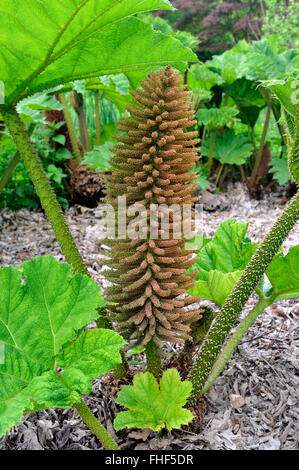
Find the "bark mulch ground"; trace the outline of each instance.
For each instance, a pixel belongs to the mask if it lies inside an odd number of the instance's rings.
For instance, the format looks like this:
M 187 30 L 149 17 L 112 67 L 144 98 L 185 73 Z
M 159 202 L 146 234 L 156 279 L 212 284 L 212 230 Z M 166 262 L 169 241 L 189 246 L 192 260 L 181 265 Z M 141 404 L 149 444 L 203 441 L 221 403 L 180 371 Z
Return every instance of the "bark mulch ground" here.
M 85 399 L 93 414 L 101 421 L 123 449 L 182 449 L 279 450 L 298 449 L 298 397 L 296 391 L 298 380 L 296 373 L 298 366 L 298 324 L 299 304 L 297 299 L 280 302 L 268 308 L 251 327 L 240 343 L 222 374 L 199 405 L 199 413 L 203 416 L 199 426 L 191 426 L 180 431 L 156 433 L 146 429 L 141 431 L 134 429 L 115 433 L 112 423 L 118 409 L 113 400 L 119 386 L 111 373 L 95 381 L 92 394 Z M 11 449 L 27 450 L 32 449 L 77 449 L 82 450 L 101 449 L 99 442 L 73 410 L 47 410 L 25 416 L 22 422 L 10 430 L 0 441 L 0 450 Z M 248 236 L 255 242 L 261 241 L 283 209 L 287 201 L 282 192 L 267 193 L 262 201 L 250 201 L 246 189 L 240 184 L 230 186 L 226 194 L 212 195 L 204 191 L 202 199 L 205 235 L 211 237 L 221 222 L 229 218 L 242 222 L 250 221 Z M 5 209 L 0 212 L 0 266 L 17 265 L 35 256 L 52 253 L 60 262 L 64 260 L 48 222 L 41 211 L 28 212 L 25 208 L 15 212 Z M 89 209 L 75 205 L 65 214 L 91 275 L 103 287 L 103 281 L 98 263 L 100 244 L 98 237 L 101 227 L 101 216 L 99 208 Z M 298 224 L 283 245 L 284 252 L 288 251 L 289 247 L 298 243 Z M 246 314 L 256 300 L 253 295 L 241 316 Z M 173 346 L 167 345 L 164 350 L 166 359 L 171 354 Z

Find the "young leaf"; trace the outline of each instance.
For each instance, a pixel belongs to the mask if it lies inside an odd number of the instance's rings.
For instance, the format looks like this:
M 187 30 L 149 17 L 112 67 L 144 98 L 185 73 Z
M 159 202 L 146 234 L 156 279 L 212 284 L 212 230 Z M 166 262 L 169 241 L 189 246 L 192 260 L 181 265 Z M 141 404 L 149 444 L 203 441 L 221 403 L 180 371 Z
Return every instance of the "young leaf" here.
M 199 187 L 203 189 L 203 190 L 207 189 L 210 183 L 206 176 L 200 174 L 196 172 L 197 173 L 197 177 L 196 182 L 198 183 Z
M 92 330 L 82 331 L 87 324 L 98 317 L 96 307 L 104 303 L 101 297 L 99 288 L 91 278 L 80 274 L 71 277 L 72 267 L 58 262 L 53 256 L 45 256 L 23 263 L 20 268 L 10 267 L 0 269 L 0 343 L 4 344 L 4 360 L 0 367 L 0 436 L 4 434 L 9 428 L 21 420 L 23 412 L 55 407 L 66 408 L 71 406 L 73 397 L 91 391 L 91 380 L 112 369 L 121 361 L 119 350 L 124 345 L 124 340 L 114 332 L 109 330 Z M 20 277 L 24 278 L 23 284 Z
M 64 148 L 59 148 L 55 154 L 55 161 L 64 161 L 70 159 L 74 158 L 73 157 L 72 153 L 67 149 L 63 147 Z
M 119 393 L 116 402 L 124 407 L 128 408 L 128 411 L 120 412 L 116 417 L 114 421 L 114 426 L 116 430 L 122 429 L 126 427 L 150 428 L 157 432 L 165 426 L 169 430 L 176 428 L 180 428 L 181 425 L 189 423 L 193 418 L 192 414 L 188 409 L 183 408 L 191 392 L 192 385 L 189 381 L 181 381 L 178 371 L 175 369 L 169 369 L 164 372 L 159 384 L 152 374 L 148 373 L 140 373 L 135 375 L 132 386 L 124 386 Z
M 99 1 L 91 0 L 54 0 L 43 2 L 36 0 L 8 0 L 0 3 L 0 15 L 2 19 L 0 43 L 0 78 L 5 84 L 5 104 L 8 106 L 33 93 L 78 79 L 89 78 L 112 73 L 131 72 L 135 70 L 147 71 L 155 65 L 173 63 L 179 68 L 185 68 L 186 61 L 197 61 L 195 54 L 176 40 L 153 30 L 151 26 L 146 24 L 132 16 L 140 12 L 158 9 L 173 9 L 167 0 L 103 0 Z
M 60 185 L 62 183 L 62 179 L 66 177 L 67 176 L 66 173 L 63 172 L 62 168 L 56 166 L 52 164 L 50 164 L 47 168 L 47 173 L 50 179 L 54 180 L 56 183 Z
M 203 163 L 201 166 L 197 166 L 195 167 L 195 171 L 197 175 L 197 177 L 196 181 L 201 188 L 205 190 L 209 185 L 210 183 L 208 179 L 209 171 L 209 169 L 207 165 L 203 165 Z

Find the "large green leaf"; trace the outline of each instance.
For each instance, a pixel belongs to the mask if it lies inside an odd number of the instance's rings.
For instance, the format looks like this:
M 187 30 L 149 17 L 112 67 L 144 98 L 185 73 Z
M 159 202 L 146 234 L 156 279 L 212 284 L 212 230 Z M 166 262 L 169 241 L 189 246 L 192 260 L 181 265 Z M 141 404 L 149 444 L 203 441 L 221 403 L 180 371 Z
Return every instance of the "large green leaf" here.
M 214 69 L 218 70 L 226 87 L 230 87 L 238 79 L 243 77 L 253 81 L 261 80 L 274 79 L 282 77 L 298 66 L 298 51 L 293 49 L 289 49 L 279 53 L 275 49 L 270 41 L 263 39 L 259 41 L 255 41 L 251 44 L 247 43 L 243 40 L 238 43 L 234 48 L 219 55 L 215 55 L 212 60 L 208 61 L 205 65 Z
M 258 245 L 251 243 L 249 239 L 245 237 L 248 225 L 244 223 L 235 223 L 235 218 L 222 223 L 217 230 L 214 237 L 199 247 L 197 254 L 200 258 L 196 264 L 196 268 L 199 272 L 196 284 L 193 288 L 189 289 L 189 293 L 193 295 L 202 297 L 207 300 L 211 300 L 216 304 L 221 307 L 242 274 L 246 266 L 250 260 Z M 298 269 L 299 261 L 299 244 L 290 249 L 286 257 L 280 252 L 274 259 L 269 266 L 265 274 L 257 286 L 256 291 L 261 298 L 269 299 L 269 305 L 274 302 L 285 299 L 299 297 L 299 273 Z
M 289 49 L 279 54 L 277 54 L 271 50 L 269 43 L 265 40 L 254 42 L 247 55 L 246 60 L 246 65 L 247 69 L 246 73 L 246 77 L 251 80 L 263 80 L 280 78 L 280 77 L 291 71 L 292 67 L 297 65 L 298 59 L 298 51 Z
M 246 163 L 250 156 L 252 152 L 253 145 L 246 136 L 240 135 L 236 135 L 233 130 L 225 130 L 222 136 L 218 135 L 216 137 L 213 150 L 213 157 L 220 161 L 222 164 L 239 165 Z M 211 137 L 204 142 L 202 149 L 202 155 L 209 155 Z
M 255 125 L 259 116 L 261 110 L 266 104 L 262 95 L 257 87 L 256 82 L 248 80 L 244 77 L 236 80 L 229 89 L 229 96 L 233 98 L 237 105 L 240 112 L 239 117 L 243 123 L 249 125 L 253 128 Z
M 271 90 L 275 96 L 280 102 L 282 106 L 287 113 L 294 118 L 298 113 L 298 84 L 296 80 L 289 78 L 290 79 L 273 80 L 269 80 L 261 82 L 263 86 Z
M 185 67 L 187 61 L 196 61 L 196 57 L 190 49 L 186 48 L 177 40 L 154 31 L 151 26 L 133 17 L 136 13 L 156 9 L 172 9 L 170 3 L 166 0 L 63 0 L 8 0 L 0 4 L 1 27 L 0 36 L 0 79 L 5 84 L 5 104 L 9 105 L 30 94 L 61 84 L 78 79 L 138 70 L 146 71 L 158 64 L 164 65 L 171 63 L 178 67 Z
M 234 100 L 237 104 L 239 108 L 255 106 L 261 108 L 265 106 L 265 102 L 262 96 L 257 87 L 256 82 L 249 80 L 244 77 L 235 81 L 230 88 L 229 94 Z
M 210 100 L 212 97 L 212 93 L 209 91 L 203 88 L 193 88 L 192 93 L 192 107 L 195 111 L 195 112 L 200 108 L 201 104 L 205 102 Z
M 225 87 L 231 86 L 236 80 L 244 75 L 243 65 L 246 59 L 245 55 L 241 53 L 236 53 L 231 50 L 225 52 L 221 55 L 215 55 L 212 60 L 208 61 L 206 64 L 207 66 L 218 69 L 221 75 L 222 81 Z
M 90 322 L 98 317 L 96 307 L 104 303 L 101 297 L 99 288 L 92 279 L 80 274 L 72 276 L 72 267 L 65 264 L 59 264 L 53 256 L 45 256 L 23 263 L 20 268 L 10 267 L 0 269 L 0 343 L 4 345 L 4 360 L 0 365 L 0 436 L 21 419 L 24 411 L 32 411 L 52 407 L 70 407 L 74 398 L 83 393 L 89 393 L 91 389 L 91 380 L 112 369 L 121 361 L 119 350 L 124 345 L 124 340 L 114 332 L 109 330 L 88 330 L 83 333 L 83 328 Z
M 188 78 L 187 76 L 188 84 L 188 88 L 192 90 L 198 88 L 202 88 L 208 91 L 215 85 L 221 84 L 222 81 L 218 74 L 212 71 L 204 64 L 195 64 L 190 67 L 188 74 Z
M 91 392 L 91 380 L 113 369 L 121 360 L 119 353 L 119 348 L 124 345 L 124 340 L 112 330 L 99 329 L 95 330 L 88 330 L 79 336 L 76 340 L 62 348 L 57 357 L 57 362 L 64 371 L 60 376 L 61 380 L 72 390 L 76 390 L 82 394 Z M 77 376 L 84 379 L 80 384 L 80 388 L 77 384 Z
M 140 373 L 135 375 L 132 386 L 124 386 L 119 393 L 116 402 L 129 409 L 128 411 L 120 412 L 114 421 L 114 427 L 117 430 L 127 427 L 150 428 L 157 432 L 166 425 L 168 430 L 175 428 L 180 428 L 181 425 L 189 423 L 193 418 L 192 414 L 188 409 L 183 408 L 191 392 L 192 386 L 190 381 L 181 381 L 178 371 L 175 369 L 169 369 L 164 372 L 159 384 L 153 375 L 149 373 Z
M 46 124 L 47 122 L 42 112 L 48 110 L 62 110 L 63 107 L 59 101 L 55 98 L 54 94 L 59 92 L 60 87 L 56 87 L 46 92 L 41 92 L 29 97 L 24 99 L 17 104 L 17 110 L 23 122 L 26 122 L 38 124 Z
M 261 108 L 260 108 L 256 106 L 252 106 L 248 107 L 240 107 L 239 110 L 240 111 L 238 117 L 242 123 L 253 128 L 254 128 L 255 124 L 256 124 L 260 114 Z
M 267 296 L 273 296 L 274 298 L 273 302 L 276 301 L 289 298 L 294 298 L 299 297 L 299 244 L 289 249 L 287 256 L 277 255 L 270 265 L 266 272 L 266 274 L 271 284 L 271 289 L 267 291 Z
M 179 31 L 172 28 L 168 22 L 159 16 L 153 17 L 149 13 L 148 18 L 142 18 L 142 20 L 148 23 L 151 23 L 154 29 L 166 35 L 174 37 L 180 41 L 183 45 L 195 51 L 198 47 L 198 43 L 199 41 L 197 37 L 186 31 Z

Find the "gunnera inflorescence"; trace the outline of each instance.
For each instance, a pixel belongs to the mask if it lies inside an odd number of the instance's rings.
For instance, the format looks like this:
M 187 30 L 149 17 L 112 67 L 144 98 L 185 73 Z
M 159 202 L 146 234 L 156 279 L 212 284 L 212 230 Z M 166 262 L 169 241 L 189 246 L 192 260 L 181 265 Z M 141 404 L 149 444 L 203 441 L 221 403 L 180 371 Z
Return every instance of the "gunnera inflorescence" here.
M 109 303 L 108 308 L 113 320 L 117 321 L 121 332 L 126 338 L 136 339 L 136 343 L 147 345 L 151 340 L 161 347 L 162 341 L 181 343 L 189 338 L 190 324 L 201 317 L 201 311 L 191 306 L 199 299 L 186 294 L 187 290 L 193 286 L 197 271 L 189 271 L 196 260 L 193 250 L 184 249 L 186 240 L 183 236 L 177 237 L 177 229 L 183 225 L 177 214 L 169 212 L 169 228 L 166 240 L 162 222 L 166 209 L 174 204 L 182 210 L 184 205 L 192 206 L 196 199 L 192 195 L 197 185 L 193 182 L 197 177 L 191 171 L 198 158 L 196 132 L 186 130 L 195 123 L 189 94 L 185 85 L 181 86 L 181 76 L 169 66 L 158 71 L 153 71 L 142 83 L 142 88 L 132 93 L 135 104 L 126 106 L 131 116 L 119 122 L 119 130 L 126 134 L 117 136 L 119 143 L 114 146 L 114 155 L 111 159 L 112 174 L 106 177 L 106 203 L 112 204 L 118 221 L 118 196 L 126 196 L 126 209 L 130 206 L 142 207 L 147 225 L 142 237 L 133 238 L 126 235 L 126 239 L 120 239 L 117 220 L 115 238 L 102 242 L 110 248 L 103 253 L 110 258 L 103 263 L 110 268 L 103 273 L 113 286 L 106 289 L 105 295 Z M 155 229 L 158 236 L 153 238 L 151 229 Z M 132 218 L 128 217 L 125 227 L 128 227 Z

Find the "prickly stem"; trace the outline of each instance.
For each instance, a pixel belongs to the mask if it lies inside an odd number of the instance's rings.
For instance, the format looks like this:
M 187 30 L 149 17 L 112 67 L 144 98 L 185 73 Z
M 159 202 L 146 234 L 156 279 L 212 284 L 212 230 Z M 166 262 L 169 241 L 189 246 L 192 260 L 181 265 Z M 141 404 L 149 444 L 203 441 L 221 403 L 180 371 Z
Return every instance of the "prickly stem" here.
M 98 438 L 103 445 L 106 450 L 120 450 L 119 447 L 112 437 L 111 437 L 101 423 L 96 419 L 82 399 L 81 398 L 80 402 L 73 404 L 79 413 L 83 420 L 89 428 Z
M 76 162 L 80 165 L 82 159 L 78 144 L 76 133 L 72 118 L 69 110 L 68 107 L 66 98 L 64 94 L 60 94 L 59 97 L 62 105 L 66 123 L 69 133 L 73 152 Z
M 243 307 L 277 252 L 283 242 L 298 219 L 299 211 L 299 195 L 297 193 L 274 225 L 270 232 L 258 248 L 241 276 L 231 292 L 211 326 L 198 354 L 190 374 L 190 379 L 193 385 L 192 395 L 189 399 L 188 405 L 194 405 L 201 394 L 204 386 L 216 359 L 229 332 L 234 325 L 236 320 L 241 312 Z
M 72 265 L 75 272 L 88 275 L 88 271 L 79 252 L 62 212 L 61 208 L 53 191 L 45 171 L 39 158 L 30 140 L 28 133 L 15 108 L 11 107 L 1 109 L 1 113 L 22 158 L 23 158 L 26 168 L 33 183 L 40 200 L 60 246 L 62 251 L 65 256 L 68 263 Z

